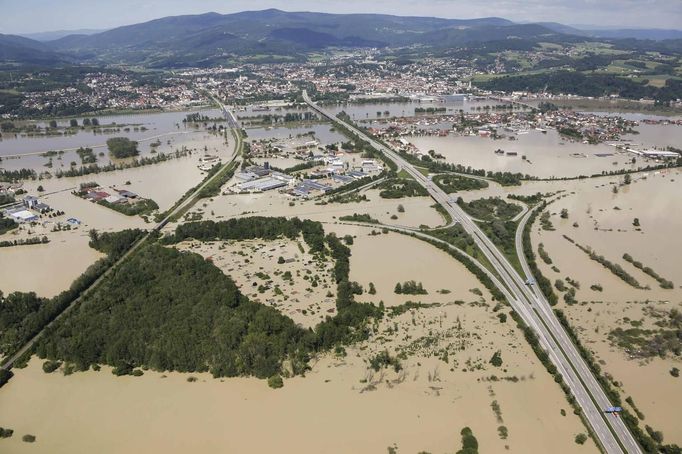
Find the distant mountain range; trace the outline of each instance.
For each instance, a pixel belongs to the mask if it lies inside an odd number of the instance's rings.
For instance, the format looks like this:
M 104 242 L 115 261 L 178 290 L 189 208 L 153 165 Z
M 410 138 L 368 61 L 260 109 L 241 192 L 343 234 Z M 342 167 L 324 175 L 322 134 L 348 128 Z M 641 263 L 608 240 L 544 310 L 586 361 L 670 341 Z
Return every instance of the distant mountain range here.
M 0 63 L 18 62 L 24 64 L 47 65 L 51 65 L 67 61 L 66 57 L 58 54 L 52 49 L 43 43 L 16 35 L 6 35 L 0 34 Z
M 76 30 L 60 30 L 43 32 L 20 34 L 19 36 L 42 42 L 51 41 L 70 35 L 78 34 L 81 35 L 91 35 L 102 32 L 107 30 L 99 29 L 80 29 Z
M 419 45 L 438 48 L 448 48 L 474 43 L 498 42 L 507 40 L 530 41 L 558 41 L 602 36 L 612 38 L 629 36 L 626 30 L 587 31 L 555 23 L 520 24 L 496 17 L 466 20 L 367 14 L 332 14 L 301 12 L 286 12 L 274 9 L 223 15 L 215 13 L 168 17 L 100 32 L 89 30 L 64 36 L 64 31 L 32 35 L 35 39 L 0 34 L 0 58 L 4 63 L 43 64 L 65 62 L 114 63 L 141 64 L 153 67 L 206 66 L 233 56 L 261 56 L 274 55 L 299 58 L 306 52 L 332 47 L 393 47 Z M 631 30 L 631 35 L 637 34 L 648 39 L 660 37 L 682 37 L 682 32 L 671 30 Z
M 569 34 L 596 38 L 652 40 L 657 41 L 675 39 L 682 39 L 682 30 L 662 29 L 643 29 L 625 28 L 603 29 L 593 26 L 569 26 L 558 23 L 550 22 L 542 22 L 537 23 L 559 33 Z

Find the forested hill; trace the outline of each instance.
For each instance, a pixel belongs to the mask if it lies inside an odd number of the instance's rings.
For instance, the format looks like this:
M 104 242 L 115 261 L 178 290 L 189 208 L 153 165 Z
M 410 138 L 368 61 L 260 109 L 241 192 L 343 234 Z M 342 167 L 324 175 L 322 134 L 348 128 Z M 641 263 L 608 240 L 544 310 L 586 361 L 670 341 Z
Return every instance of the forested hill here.
M 303 12 L 286 12 L 272 9 L 268 10 L 223 15 L 215 13 L 169 17 L 114 29 L 91 35 L 73 35 L 45 43 L 54 50 L 86 61 L 124 61 L 158 66 L 209 65 L 228 55 L 274 55 L 301 58 L 308 51 L 335 47 L 376 48 L 418 45 L 433 46 L 455 46 L 473 42 L 507 39 L 558 39 L 560 34 L 540 25 L 518 24 L 499 18 L 487 18 L 464 20 L 423 17 L 407 17 L 372 14 L 330 14 Z
M 29 64 L 51 65 L 67 61 L 66 57 L 56 52 L 51 48 L 44 44 L 34 40 L 18 36 L 0 34 L 0 63 L 6 63 L 17 62 Z

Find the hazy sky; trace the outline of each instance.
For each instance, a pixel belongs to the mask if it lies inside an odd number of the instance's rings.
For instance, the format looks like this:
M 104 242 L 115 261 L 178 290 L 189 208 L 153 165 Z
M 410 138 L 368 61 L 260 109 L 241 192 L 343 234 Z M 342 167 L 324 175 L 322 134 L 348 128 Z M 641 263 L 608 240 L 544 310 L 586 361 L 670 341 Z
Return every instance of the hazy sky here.
M 566 24 L 595 24 L 606 27 L 615 26 L 623 27 L 682 28 L 682 0 L 292 0 L 282 1 L 254 0 L 22 0 L 0 0 L 0 33 L 28 33 L 44 31 L 81 29 L 86 28 L 101 29 L 145 21 L 165 16 L 202 13 L 212 11 L 224 13 L 271 8 L 277 8 L 289 11 L 313 11 L 346 13 L 355 12 L 368 12 L 453 18 L 469 18 L 495 16 L 522 22 L 533 21 L 554 21 Z

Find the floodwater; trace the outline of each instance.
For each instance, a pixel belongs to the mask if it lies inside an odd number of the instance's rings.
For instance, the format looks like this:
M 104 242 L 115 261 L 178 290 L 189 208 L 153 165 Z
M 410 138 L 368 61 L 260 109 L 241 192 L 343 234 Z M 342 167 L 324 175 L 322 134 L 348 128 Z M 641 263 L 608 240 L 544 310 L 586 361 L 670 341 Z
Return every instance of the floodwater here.
M 371 281 L 376 287 L 376 295 L 363 294 L 359 299 L 377 304 L 382 300 L 386 307 L 396 306 L 409 301 L 422 300 L 426 302 L 434 302 L 445 303 L 457 300 L 470 301 L 478 299 L 470 290 L 476 288 L 482 290 L 487 298 L 490 298 L 487 291 L 474 276 L 462 265 L 445 252 L 421 240 L 397 233 L 390 233 L 373 236 L 368 235 L 369 228 L 357 227 L 343 227 L 333 226 L 334 230 L 351 231 L 355 236 L 350 265 L 351 272 L 350 279 L 358 282 L 367 290 Z M 394 293 L 395 284 L 411 280 L 421 282 L 429 295 L 399 295 Z
M 400 117 L 411 117 L 415 115 L 415 108 L 445 108 L 446 112 L 440 112 L 443 114 L 452 114 L 457 113 L 462 109 L 465 113 L 478 112 L 482 112 L 485 106 L 493 106 L 504 103 L 493 101 L 487 101 L 483 100 L 479 101 L 473 100 L 440 102 L 436 101 L 415 101 L 390 103 L 384 102 L 377 102 L 361 104 L 355 103 L 349 103 L 325 105 L 325 109 L 335 114 L 342 112 L 346 112 L 353 120 L 358 121 L 381 118 Z
M 628 142 L 634 145 L 639 145 L 645 148 L 650 148 L 654 147 L 663 148 L 670 146 L 678 148 L 682 148 L 682 126 L 674 125 L 658 125 L 640 124 L 636 129 L 640 134 L 623 135 L 623 141 Z
M 42 297 L 52 297 L 67 289 L 73 281 L 83 273 L 87 267 L 104 255 L 88 246 L 89 238 L 87 228 L 81 228 L 76 231 L 63 231 L 48 234 L 52 241 L 48 244 L 8 247 L 0 249 L 0 291 L 6 294 L 16 291 L 27 292 L 33 292 Z M 3 235 L 0 239 L 5 240 L 15 239 L 13 235 Z
M 282 127 L 256 128 L 248 128 L 247 132 L 249 140 L 268 139 L 274 138 L 281 139 L 293 138 L 300 134 L 305 134 L 311 131 L 315 132 L 315 139 L 324 144 L 338 143 L 347 140 L 345 136 L 334 129 L 330 123 L 315 123 L 298 127 L 290 127 L 286 126 Z M 314 140 L 312 137 L 307 140 Z
M 555 231 L 541 231 L 538 222 L 533 226 L 532 240 L 535 250 L 541 241 L 558 272 L 538 258 L 538 263 L 544 275 L 552 281 L 568 277 L 581 283 L 575 299 L 590 303 L 567 306 L 562 302 L 560 306 L 569 316 L 583 343 L 595 353 L 604 371 L 623 384 L 621 393 L 624 397 L 631 396 L 646 417 L 645 423 L 664 433 L 666 443 L 682 443 L 678 416 L 680 405 L 679 380 L 672 377 L 669 372 L 672 367 L 680 367 L 680 360 L 671 357 L 644 362 L 628 357 L 624 351 L 611 345 L 607 338 L 608 332 L 618 326 L 630 328 L 622 323 L 624 317 L 644 322 L 643 328 L 652 327 L 653 320 L 642 311 L 646 307 L 669 311 L 674 308 L 682 311 L 682 240 L 679 234 L 682 218 L 679 195 L 682 190 L 682 173 L 678 169 L 634 175 L 631 185 L 619 186 L 619 193 L 613 193 L 613 186 L 623 179 L 611 177 L 572 182 L 566 188 L 568 196 L 548 206 Z M 650 286 L 650 290 L 636 289 L 623 281 L 565 239 L 562 235 L 567 235 L 581 245 L 590 247 L 610 261 L 621 266 L 641 284 Z M 674 289 L 662 289 L 656 281 L 621 258 L 626 253 L 674 283 Z M 561 219 L 559 214 L 562 209 L 568 209 L 568 219 Z M 639 232 L 633 225 L 634 218 L 638 218 L 641 226 Z M 603 291 L 591 290 L 590 285 L 601 284 Z
M 561 270 L 561 278 L 567 275 L 583 283 L 576 298 L 624 301 L 651 299 L 677 300 L 682 298 L 682 260 L 678 253 L 682 248 L 682 239 L 679 234 L 682 218 L 679 195 L 682 190 L 682 172 L 678 170 L 667 170 L 634 175 L 631 185 L 619 187 L 619 192 L 614 194 L 612 189 L 622 178 L 607 177 L 579 182 L 576 186 L 578 191 L 550 205 L 548 209 L 554 214 L 551 218 L 556 231 L 540 231 L 533 241 L 543 242 L 550 257 Z M 566 240 L 561 235 L 567 235 L 581 245 L 588 246 L 611 261 L 619 264 L 638 280 L 640 284 L 651 286 L 650 290 L 635 289 L 621 280 Z M 621 258 L 626 253 L 676 284 L 673 290 L 662 289 L 656 281 Z M 602 293 L 589 290 L 590 284 L 601 283 L 605 289 Z M 557 214 L 564 208 L 568 210 L 568 219 L 561 219 Z M 633 226 L 634 218 L 638 218 L 641 226 L 639 231 Z
M 415 197 L 399 199 L 383 199 L 379 197 L 377 190 L 370 190 L 365 192 L 370 202 L 347 203 L 329 203 L 325 205 L 318 205 L 316 200 L 305 201 L 281 194 L 275 190 L 262 193 L 221 195 L 206 201 L 200 206 L 195 206 L 192 212 L 204 212 L 204 219 L 220 219 L 233 217 L 256 216 L 272 216 L 297 217 L 330 223 L 337 222 L 339 217 L 356 214 L 367 214 L 383 223 L 390 225 L 414 228 L 424 225 L 431 227 L 441 226 L 445 223 L 443 218 L 435 209 L 431 207 L 434 203 L 430 197 Z M 404 212 L 398 212 L 398 205 L 403 205 Z M 398 219 L 390 219 L 395 215 Z M 211 212 L 211 216 L 206 215 Z
M 106 140 L 113 137 L 126 137 L 139 143 L 140 156 L 149 156 L 152 152 L 151 144 L 158 141 L 162 144 L 156 149 L 159 153 L 178 150 L 185 146 L 190 147 L 195 140 L 204 140 L 208 133 L 201 128 L 195 128 L 181 121 L 190 113 L 198 113 L 212 118 L 221 116 L 220 111 L 213 109 L 196 112 L 187 111 L 139 114 L 98 117 L 102 126 L 112 123 L 132 126 L 121 126 L 121 131 L 97 134 L 90 130 L 82 130 L 73 135 L 61 136 L 35 137 L 11 136 L 4 134 L 0 142 L 0 166 L 7 169 L 30 168 L 38 170 L 55 170 L 59 168 L 68 169 L 71 162 L 76 162 L 79 167 L 82 161 L 75 151 L 78 147 L 90 147 L 98 158 L 98 164 L 103 165 L 111 162 L 106 146 Z M 65 150 L 61 156 L 56 155 L 52 157 L 53 168 L 44 167 L 49 162 L 49 158 L 41 155 L 50 151 L 58 151 Z M 145 126 L 146 131 L 134 131 L 135 126 Z M 123 131 L 124 127 L 129 127 L 130 131 Z M 59 121 L 64 125 L 67 121 Z M 20 155 L 21 159 L 15 157 Z
M 0 390 L 0 425 L 14 429 L 15 437 L 5 441 L 8 453 L 25 452 L 27 444 L 19 440 L 24 433 L 36 434 L 37 442 L 29 447 L 34 452 L 82 452 L 161 451 L 170 453 L 192 451 L 275 452 L 295 441 L 298 452 L 375 453 L 397 445 L 399 452 L 448 452 L 461 444 L 459 432 L 465 426 L 471 427 L 484 452 L 544 453 L 550 451 L 561 454 L 575 452 L 574 435 L 586 430 L 572 413 L 558 385 L 550 378 L 513 322 L 501 323 L 495 315 L 489 294 L 466 269 L 441 251 L 418 240 L 393 233 L 370 237 L 371 227 L 325 225 L 325 230 L 355 237 L 351 259 L 351 278 L 376 284 L 377 294 L 389 307 L 404 298 L 391 298 L 392 281 L 376 272 L 386 266 L 384 254 L 396 253 L 389 267 L 395 278 L 421 280 L 431 293 L 425 296 L 412 295 L 411 300 L 428 303 L 438 300 L 443 305 L 392 315 L 372 327 L 369 340 L 346 348 L 345 358 L 322 355 L 313 359 L 307 376 L 285 380 L 283 389 L 270 390 L 264 381 L 251 378 L 212 379 L 208 374 L 192 374 L 200 380 L 188 384 L 190 374 L 145 372 L 143 377 L 114 377 L 105 366 L 101 372 L 76 373 L 70 376 L 43 373 L 36 358 Z M 401 373 L 386 370 L 376 373 L 368 368 L 369 358 L 384 350 L 409 352 Z M 270 275 L 279 267 L 273 259 L 256 265 Z M 497 350 L 502 355 L 504 366 L 498 369 L 487 362 Z M 432 263 L 439 267 L 437 274 L 412 262 L 416 253 L 418 263 Z M 503 425 L 509 430 L 507 439 L 500 438 L 498 428 Z M 589 441 L 580 451 L 596 452 L 596 447 Z M 498 420 L 490 405 L 495 401 L 501 407 Z M 515 381 L 490 381 L 490 376 L 514 378 Z M 434 289 L 449 289 L 453 293 L 437 295 Z M 447 361 L 441 358 L 443 348 L 451 352 Z M 475 287 L 481 289 L 481 297 L 470 290 Z M 358 296 L 358 301 L 371 297 L 367 294 Z M 268 437 L 257 435 L 267 429 Z M 466 303 L 454 303 L 459 297 Z
M 521 173 L 543 178 L 560 177 L 573 177 L 581 175 L 590 175 L 607 171 L 636 168 L 631 162 L 635 155 L 619 151 L 614 147 L 606 144 L 590 145 L 563 139 L 556 130 L 548 130 L 546 134 L 532 129 L 528 134 L 517 135 L 515 140 L 496 140 L 474 136 L 449 136 L 443 137 L 433 136 L 407 137 L 423 153 L 432 149 L 446 157 L 447 162 L 493 171 Z M 495 154 L 496 149 L 517 153 L 517 155 Z M 637 158 L 640 165 L 644 160 Z
M 76 148 L 81 147 L 93 147 L 105 143 L 107 138 L 122 136 L 138 141 L 144 140 L 150 137 L 187 130 L 191 131 L 193 128 L 185 125 L 182 120 L 190 113 L 198 113 L 212 118 L 222 116 L 218 109 L 209 109 L 200 111 L 186 111 L 131 114 L 111 116 L 97 117 L 102 128 L 106 129 L 110 124 L 114 123 L 121 126 L 121 131 L 117 132 L 96 134 L 90 130 L 79 130 L 76 134 L 61 136 L 33 137 L 14 136 L 3 134 L 3 138 L 0 142 L 0 156 Z M 147 131 L 134 131 L 134 127 L 145 126 Z M 61 120 L 57 122 L 61 126 L 68 126 L 68 120 Z M 82 124 L 82 118 L 78 118 L 79 124 Z M 131 129 L 124 132 L 123 127 Z
M 332 276 L 332 260 L 317 261 L 309 252 L 303 238 L 297 240 L 281 239 L 270 241 L 259 240 L 208 242 L 185 241 L 175 246 L 180 250 L 199 254 L 212 262 L 236 283 L 242 293 L 252 301 L 273 307 L 289 317 L 302 327 L 309 328 L 313 327 L 335 312 L 335 301 L 333 294 L 336 290 L 335 282 Z M 321 280 L 315 287 L 299 273 L 305 269 L 309 270 Z M 291 275 L 291 279 L 286 279 L 282 276 L 288 271 Z M 279 256 L 284 259 L 285 263 L 278 263 Z M 304 252 L 300 252 L 298 244 L 303 246 Z M 332 292 L 332 296 L 327 296 L 327 292 Z

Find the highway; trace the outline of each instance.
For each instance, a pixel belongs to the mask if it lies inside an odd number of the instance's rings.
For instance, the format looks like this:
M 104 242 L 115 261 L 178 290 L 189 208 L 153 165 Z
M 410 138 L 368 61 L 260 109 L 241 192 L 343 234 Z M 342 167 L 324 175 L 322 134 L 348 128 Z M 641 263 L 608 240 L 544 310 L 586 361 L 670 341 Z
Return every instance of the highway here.
M 395 152 L 372 138 L 362 131 L 343 121 L 316 105 L 304 90 L 303 98 L 312 109 L 333 122 L 341 125 L 364 140 L 383 153 L 409 174 L 427 190 L 433 199 L 443 207 L 472 237 L 479 248 L 493 267 L 499 278 L 496 282 L 517 314 L 536 334 L 541 345 L 571 391 L 585 418 L 591 427 L 597 441 L 606 453 L 641 453 L 639 446 L 619 418 L 604 414 L 604 410 L 611 405 L 590 371 L 544 298 L 538 297 L 539 290 L 530 288 L 505 257 L 475 223 L 455 202 L 452 198 Z M 523 216 L 522 224 L 526 224 L 530 211 Z
M 0 367 L 1 369 L 10 370 L 16 362 L 27 352 L 31 350 L 47 329 L 63 317 L 75 307 L 79 301 L 89 294 L 121 264 L 136 251 L 140 248 L 143 243 L 154 233 L 160 231 L 176 214 L 188 209 L 196 202 L 198 196 L 202 190 L 216 178 L 235 160 L 241 150 L 242 142 L 241 136 L 238 130 L 239 126 L 233 114 L 220 101 L 214 100 L 219 104 L 224 115 L 228 123 L 234 134 L 235 139 L 234 144 L 230 158 L 222 165 L 220 170 L 202 184 L 171 211 L 167 214 L 165 218 L 155 225 L 152 230 L 131 246 L 126 253 L 122 256 L 105 271 L 87 288 L 50 322 L 44 327 L 13 354 L 4 359 Z
M 608 398 L 590 370 L 587 364 L 554 314 L 547 299 L 537 286 L 532 286 L 532 292 L 535 297 L 535 308 L 545 314 L 547 320 L 551 321 L 561 343 L 568 346 L 565 351 L 572 363 L 580 372 L 594 399 L 602 409 L 612 405 Z M 523 251 L 523 231 L 529 219 L 537 207 L 525 213 L 518 226 L 515 237 L 516 250 L 526 279 L 534 279 Z M 641 450 L 620 417 L 608 417 L 609 422 L 625 447 L 628 453 L 639 453 Z

